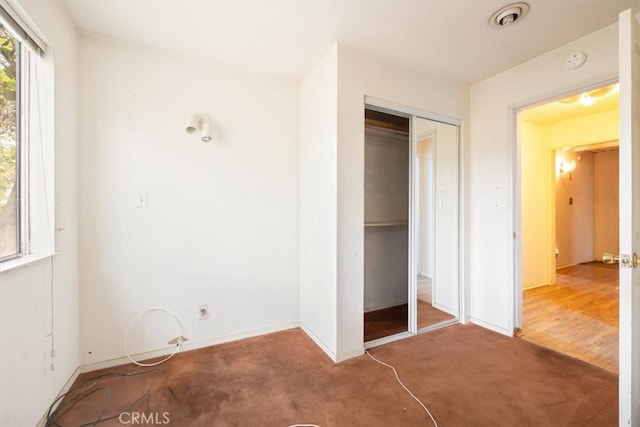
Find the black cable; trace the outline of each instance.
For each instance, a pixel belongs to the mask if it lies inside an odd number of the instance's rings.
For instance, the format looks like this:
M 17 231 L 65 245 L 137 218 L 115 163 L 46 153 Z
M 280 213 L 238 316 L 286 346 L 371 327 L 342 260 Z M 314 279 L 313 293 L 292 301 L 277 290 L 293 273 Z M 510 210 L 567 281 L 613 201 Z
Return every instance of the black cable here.
M 57 422 L 61 418 L 71 410 L 79 403 L 97 391 L 101 390 L 105 390 L 105 401 L 99 416 L 96 420 L 76 427 L 93 427 L 102 422 L 112 420 L 119 417 L 123 413 L 127 412 L 151 394 L 152 389 L 160 374 L 161 368 L 149 370 L 131 373 L 107 373 L 99 375 L 88 380 L 68 392 L 61 395 L 51 404 L 47 413 L 47 426 L 65 427 Z M 75 397 L 70 406 L 66 408 L 59 414 L 60 408 L 57 409 L 55 414 L 52 414 L 53 407 L 61 400 L 90 383 L 105 377 L 114 376 L 129 377 L 148 374 L 156 372 L 151 381 L 144 394 L 115 415 L 103 419 L 103 417 L 111 401 L 111 394 L 107 387 L 100 387 Z
M 55 426 L 62 427 L 62 426 L 56 422 L 74 407 L 83 400 L 94 393 L 101 390 L 105 392 L 105 400 L 100 414 L 96 420 L 83 425 L 86 426 L 92 425 L 95 426 L 100 420 L 106 411 L 109 405 L 110 401 L 110 393 L 108 389 L 104 387 L 100 387 L 92 390 L 88 392 L 83 395 L 78 399 L 72 403 L 69 407 L 53 420 L 50 413 L 51 407 L 50 408 L 47 416 L 48 424 L 53 423 Z M 63 395 L 54 401 L 54 405 L 58 401 L 66 395 Z

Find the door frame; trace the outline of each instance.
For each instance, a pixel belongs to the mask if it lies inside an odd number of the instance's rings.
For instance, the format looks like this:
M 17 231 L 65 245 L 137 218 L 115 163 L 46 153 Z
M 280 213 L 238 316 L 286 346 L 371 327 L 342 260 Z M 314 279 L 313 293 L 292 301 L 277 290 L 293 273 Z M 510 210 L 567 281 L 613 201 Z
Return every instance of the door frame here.
M 523 285 L 522 268 L 523 264 L 522 253 L 522 192 L 521 188 L 522 142 L 519 134 L 520 126 L 519 113 L 525 110 L 550 103 L 585 92 L 617 83 L 619 77 L 615 77 L 597 81 L 587 85 L 579 86 L 571 90 L 554 95 L 544 97 L 532 102 L 513 107 L 511 112 L 513 125 L 512 146 L 513 156 L 512 160 L 513 198 L 513 222 L 514 226 L 512 251 L 514 258 L 513 266 L 514 284 L 514 336 L 523 330 Z M 549 233 L 555 233 L 555 219 L 551 217 L 552 228 Z M 555 214 L 555 200 L 551 200 L 551 206 L 554 210 L 549 214 Z M 555 188 L 551 188 L 551 194 L 555 196 Z M 549 257 L 553 259 L 555 254 L 551 253 Z M 552 149 L 551 152 L 555 153 L 556 149 Z

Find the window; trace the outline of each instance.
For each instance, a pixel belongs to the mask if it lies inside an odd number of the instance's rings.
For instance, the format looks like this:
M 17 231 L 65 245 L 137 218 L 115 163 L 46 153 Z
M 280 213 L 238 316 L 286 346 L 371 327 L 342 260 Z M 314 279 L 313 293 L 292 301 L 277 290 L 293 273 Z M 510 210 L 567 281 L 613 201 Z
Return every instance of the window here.
M 18 259 L 28 262 L 30 258 L 48 256 L 53 253 L 52 205 L 53 160 L 53 137 L 48 135 L 43 113 L 44 103 L 41 64 L 45 45 L 4 0 L 0 0 L 0 271 L 10 268 Z
M 19 177 L 22 164 L 20 157 L 24 145 L 19 143 L 19 103 L 18 99 L 21 80 L 19 76 L 20 50 L 21 45 L 5 26 L 0 23 L 0 260 L 16 257 L 21 253 L 21 235 L 20 231 L 22 224 L 20 216 L 20 183 Z

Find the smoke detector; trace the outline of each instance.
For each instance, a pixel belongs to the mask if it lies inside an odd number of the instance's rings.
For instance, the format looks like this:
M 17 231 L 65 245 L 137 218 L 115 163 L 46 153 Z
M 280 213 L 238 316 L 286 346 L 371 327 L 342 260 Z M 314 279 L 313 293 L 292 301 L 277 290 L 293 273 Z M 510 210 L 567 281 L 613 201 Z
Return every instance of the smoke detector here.
M 489 21 L 490 25 L 499 28 L 507 27 L 519 21 L 526 16 L 530 8 L 528 4 L 523 2 L 519 2 L 510 4 L 496 11 L 491 17 Z

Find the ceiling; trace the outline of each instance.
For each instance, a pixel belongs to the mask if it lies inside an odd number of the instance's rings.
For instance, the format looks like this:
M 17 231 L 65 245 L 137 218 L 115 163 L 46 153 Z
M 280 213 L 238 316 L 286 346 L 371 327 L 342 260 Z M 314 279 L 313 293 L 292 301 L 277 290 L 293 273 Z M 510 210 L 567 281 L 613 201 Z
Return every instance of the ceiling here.
M 581 104 L 578 99 L 581 94 L 578 94 L 527 109 L 523 110 L 519 116 L 522 120 L 540 125 L 545 125 L 576 118 L 596 113 L 612 110 L 617 110 L 619 107 L 619 94 L 618 85 L 616 84 L 603 88 L 598 88 L 590 90 L 584 93 L 593 94 L 594 104 L 587 106 Z
M 317 0 L 299 1 L 127 0 L 60 0 L 81 30 L 196 57 L 200 60 L 230 68 L 300 80 L 305 77 L 333 43 L 338 42 L 457 83 L 474 83 L 615 22 L 620 11 L 630 7 L 634 0 L 527 0 L 532 8 L 524 19 L 507 28 L 494 28 L 489 25 L 489 17 L 498 9 L 516 0 L 430 0 L 414 1 L 388 0 L 333 1 Z

